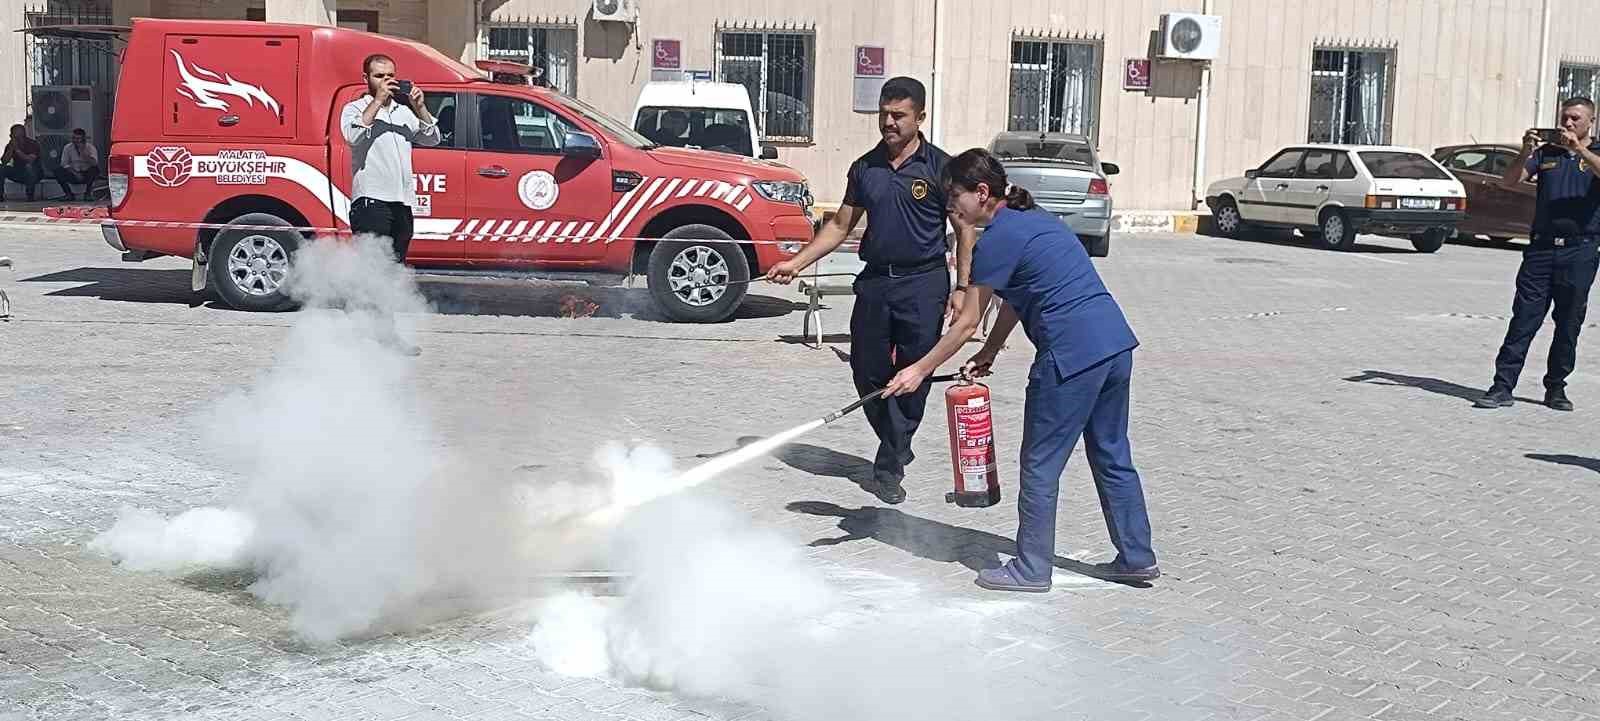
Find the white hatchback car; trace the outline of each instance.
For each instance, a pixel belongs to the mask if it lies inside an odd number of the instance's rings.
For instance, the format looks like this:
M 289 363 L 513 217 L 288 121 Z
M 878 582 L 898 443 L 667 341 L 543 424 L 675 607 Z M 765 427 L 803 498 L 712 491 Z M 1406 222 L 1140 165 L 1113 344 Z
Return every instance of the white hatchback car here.
M 1227 237 L 1238 237 L 1256 228 L 1299 229 L 1309 237 L 1318 237 L 1327 248 L 1351 250 L 1358 232 L 1408 237 L 1419 252 L 1435 252 L 1442 246 L 1465 215 L 1467 201 L 1463 185 L 1428 155 L 1415 149 L 1391 146 L 1308 145 L 1285 148 L 1259 167 L 1241 177 L 1218 181 L 1208 188 L 1206 198 L 1216 229 Z

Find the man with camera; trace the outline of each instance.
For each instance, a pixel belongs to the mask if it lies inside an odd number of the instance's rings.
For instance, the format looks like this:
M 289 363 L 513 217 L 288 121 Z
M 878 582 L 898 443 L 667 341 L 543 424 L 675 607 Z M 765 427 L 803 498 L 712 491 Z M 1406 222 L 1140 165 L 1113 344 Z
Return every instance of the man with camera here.
M 1554 410 L 1571 411 L 1575 407 L 1565 394 L 1566 379 L 1574 369 L 1578 336 L 1585 319 L 1587 300 L 1600 260 L 1600 144 L 1590 138 L 1596 107 L 1589 98 L 1574 97 L 1561 104 L 1560 129 L 1530 129 L 1523 138 L 1523 148 L 1517 162 L 1509 167 L 1501 182 L 1510 188 L 1530 180 L 1537 180 L 1537 199 L 1530 240 L 1517 275 L 1512 319 L 1496 360 L 1496 371 L 1492 386 L 1475 404 L 1485 409 L 1512 406 L 1512 395 L 1531 343 L 1551 306 L 1555 329 L 1548 358 L 1544 403 Z
M 344 137 L 351 147 L 353 173 L 349 222 L 353 233 L 368 233 L 391 238 L 395 262 L 404 263 L 413 232 L 412 206 L 416 201 L 411 153 L 413 144 L 434 147 L 442 138 L 436 120 L 425 105 L 423 92 L 408 81 L 397 80 L 395 62 L 386 55 L 376 54 L 364 59 L 363 70 L 368 92 L 345 105 L 340 116 Z M 409 355 L 418 355 L 419 350 L 390 336 L 389 341 Z M 391 327 L 384 335 L 393 336 Z

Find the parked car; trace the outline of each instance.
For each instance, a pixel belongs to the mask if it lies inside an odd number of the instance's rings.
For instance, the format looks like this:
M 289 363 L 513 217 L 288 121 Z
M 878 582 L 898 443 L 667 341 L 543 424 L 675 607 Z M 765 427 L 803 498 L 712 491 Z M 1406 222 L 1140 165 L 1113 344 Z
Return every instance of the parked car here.
M 1057 215 L 1077 234 L 1091 256 L 1104 257 L 1109 253 L 1111 221 L 1113 206 L 1107 178 L 1121 171 L 1116 164 L 1100 160 L 1090 139 L 1079 135 L 1015 131 L 999 133 L 991 143 L 990 152 L 1003 162 L 1008 180 L 1028 190 L 1040 207 Z
M 1502 185 L 1501 180 L 1505 172 L 1516 160 L 1521 150 L 1519 146 L 1507 144 L 1474 144 L 1442 147 L 1435 150 L 1433 157 L 1462 183 L 1467 194 L 1469 211 L 1457 228 L 1458 234 L 1471 236 L 1482 235 L 1498 242 L 1505 242 L 1514 237 L 1526 237 L 1530 230 L 1536 202 L 1537 186 L 1529 181 L 1511 189 Z
M 305 228 L 348 229 L 352 152 L 338 128 L 339 110 L 366 90 L 354 70 L 371 53 L 387 54 L 417 87 L 440 124 L 444 143 L 414 149 L 416 234 L 405 261 L 420 273 L 559 278 L 614 283 L 641 273 L 657 306 L 674 321 L 711 322 L 731 318 L 746 295 L 745 281 L 795 254 L 812 236 L 809 189 L 801 173 L 776 163 L 690 149 L 662 147 L 580 100 L 540 87 L 499 82 L 420 43 L 340 28 L 262 22 L 135 19 L 121 61 L 107 167 L 113 220 L 204 224 L 199 228 L 104 224 L 105 240 L 131 262 L 164 255 L 192 258 L 194 290 L 213 289 L 229 307 L 274 311 L 294 305 L 284 291 L 295 249 L 311 237 Z
M 663 146 L 701 149 L 769 160 L 778 158 L 776 147 L 760 143 L 749 93 L 745 86 L 734 83 L 687 81 L 657 81 L 647 83 L 641 90 L 634 112 L 634 130 Z
M 1419 252 L 1437 252 L 1466 213 L 1467 201 L 1463 185 L 1431 158 L 1416 149 L 1393 146 L 1309 145 L 1285 148 L 1243 176 L 1212 183 L 1205 196 L 1217 230 L 1227 237 L 1238 237 L 1258 228 L 1300 230 L 1333 250 L 1353 249 L 1358 232 L 1408 237 Z

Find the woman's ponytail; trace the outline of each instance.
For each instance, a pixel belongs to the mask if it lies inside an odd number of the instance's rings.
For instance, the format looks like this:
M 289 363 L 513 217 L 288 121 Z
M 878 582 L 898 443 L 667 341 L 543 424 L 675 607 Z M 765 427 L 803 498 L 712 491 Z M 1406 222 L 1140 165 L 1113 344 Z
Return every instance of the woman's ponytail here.
M 1011 184 L 1008 189 L 1005 196 L 1005 202 L 1008 207 L 1014 210 L 1025 211 L 1037 207 L 1035 202 L 1030 192 L 1026 189 L 1015 184 Z
M 1003 164 L 989 152 L 980 148 L 974 148 L 963 152 L 952 159 L 945 168 L 944 177 L 946 186 L 970 192 L 975 191 L 980 184 L 987 186 L 992 196 L 1002 196 L 1006 206 L 1015 210 L 1030 210 L 1037 206 L 1028 190 L 1016 185 L 1009 184 Z

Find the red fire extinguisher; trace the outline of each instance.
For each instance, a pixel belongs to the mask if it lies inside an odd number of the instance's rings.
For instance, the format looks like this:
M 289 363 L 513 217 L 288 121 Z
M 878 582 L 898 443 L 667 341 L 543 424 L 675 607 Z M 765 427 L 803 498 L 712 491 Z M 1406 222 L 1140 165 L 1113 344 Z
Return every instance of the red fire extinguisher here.
M 1001 498 L 994 443 L 993 426 L 989 388 L 963 376 L 958 383 L 950 387 L 945 393 L 954 475 L 954 491 L 946 495 L 946 501 L 962 507 L 985 507 L 997 504 Z

